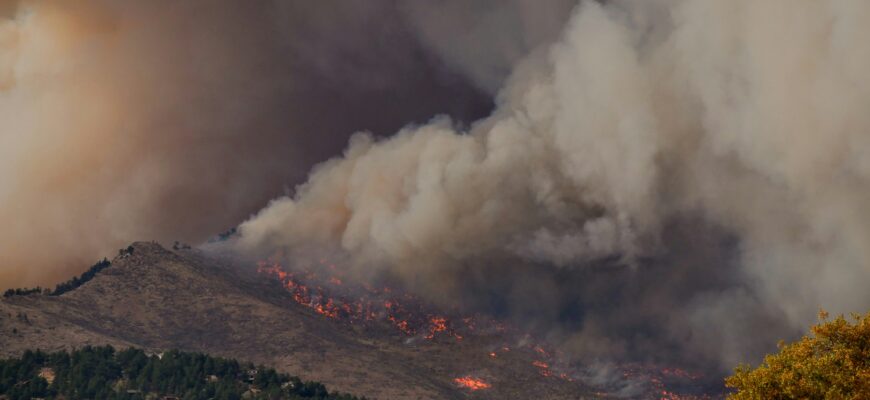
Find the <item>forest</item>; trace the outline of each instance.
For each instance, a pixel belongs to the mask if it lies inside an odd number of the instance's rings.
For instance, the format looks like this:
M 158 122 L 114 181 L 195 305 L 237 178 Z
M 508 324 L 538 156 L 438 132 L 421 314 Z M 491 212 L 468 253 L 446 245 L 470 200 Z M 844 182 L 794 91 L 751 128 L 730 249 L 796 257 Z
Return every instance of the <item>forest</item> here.
M 273 369 L 200 353 L 184 352 L 174 350 L 161 353 L 151 353 L 135 348 L 117 350 L 110 346 L 86 347 L 70 351 L 48 352 L 28 350 L 18 358 L 0 359 L 0 399 L 9 400 L 40 398 L 93 399 L 182 399 L 186 400 L 285 399 L 366 400 L 348 394 L 330 393 L 323 384 L 316 382 L 303 382 L 300 378 L 277 372 Z

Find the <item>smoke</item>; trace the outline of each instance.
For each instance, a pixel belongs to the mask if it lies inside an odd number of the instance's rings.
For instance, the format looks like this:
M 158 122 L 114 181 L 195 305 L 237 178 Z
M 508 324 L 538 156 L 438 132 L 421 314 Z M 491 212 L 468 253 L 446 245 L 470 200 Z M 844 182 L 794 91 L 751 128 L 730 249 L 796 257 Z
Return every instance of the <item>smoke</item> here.
M 545 7 L 535 0 L 484 0 L 472 2 L 453 2 L 440 0 L 433 2 L 404 2 L 399 5 L 409 18 L 411 27 L 419 36 L 424 44 L 438 54 L 450 66 L 470 79 L 480 88 L 492 94 L 496 93 L 515 64 L 528 54 L 555 41 L 577 1 L 573 0 L 549 0 Z
M 440 112 L 466 122 L 489 113 L 493 101 L 461 72 L 455 72 L 428 47 L 441 39 L 430 34 L 425 45 L 417 36 L 410 11 L 390 0 L 356 4 L 334 1 L 305 2 L 171 1 L 125 2 L 97 0 L 62 2 L 0 0 L 0 222 L 0 287 L 56 284 L 133 240 L 201 241 L 236 224 L 286 188 L 303 181 L 310 166 L 341 150 L 353 131 L 364 128 L 387 135 L 410 121 L 423 121 Z
M 543 326 L 574 353 L 588 358 L 681 359 L 722 368 L 755 359 L 779 338 L 793 336 L 811 323 L 820 306 L 834 312 L 865 311 L 870 304 L 870 222 L 868 218 L 870 165 L 865 158 L 869 146 L 870 52 L 864 43 L 870 32 L 870 3 L 858 0 L 784 0 L 708 2 L 651 1 L 584 2 L 574 9 L 555 43 L 527 46 L 523 57 L 508 56 L 512 69 L 508 79 L 498 79 L 496 57 L 482 56 L 487 62 L 469 61 L 469 52 L 444 46 L 455 66 L 465 62 L 478 68 L 464 68 L 484 90 L 501 83 L 495 112 L 469 126 L 441 116 L 383 139 L 370 133 L 355 133 L 342 156 L 318 165 L 292 195 L 277 198 L 241 226 L 240 247 L 249 251 L 282 248 L 290 254 L 320 248 L 344 252 L 360 272 L 392 274 L 436 301 L 468 304 Z M 432 14 L 416 13 L 425 33 L 441 25 L 424 22 Z

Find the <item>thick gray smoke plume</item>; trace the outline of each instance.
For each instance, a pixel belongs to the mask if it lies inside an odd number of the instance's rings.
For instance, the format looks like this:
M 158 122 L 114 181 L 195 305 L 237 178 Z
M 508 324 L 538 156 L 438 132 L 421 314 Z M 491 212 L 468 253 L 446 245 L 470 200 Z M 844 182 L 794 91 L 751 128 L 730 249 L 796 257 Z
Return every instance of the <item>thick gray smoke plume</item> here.
M 240 244 L 246 249 L 341 249 L 362 270 L 383 269 L 435 298 L 487 301 L 465 289 L 490 290 L 510 314 L 534 314 L 542 322 L 561 320 L 566 313 L 581 316 L 554 333 L 578 353 L 593 356 L 684 351 L 727 368 L 769 349 L 774 340 L 805 328 L 821 307 L 834 312 L 866 311 L 870 303 L 870 162 L 870 71 L 870 3 L 862 0 L 660 1 L 585 2 L 576 8 L 555 44 L 531 46 L 498 93 L 497 111 L 466 129 L 443 116 L 381 140 L 368 133 L 354 134 L 343 156 L 318 165 L 292 196 L 279 198 L 242 225 Z M 476 81 L 486 89 L 494 83 L 482 78 Z

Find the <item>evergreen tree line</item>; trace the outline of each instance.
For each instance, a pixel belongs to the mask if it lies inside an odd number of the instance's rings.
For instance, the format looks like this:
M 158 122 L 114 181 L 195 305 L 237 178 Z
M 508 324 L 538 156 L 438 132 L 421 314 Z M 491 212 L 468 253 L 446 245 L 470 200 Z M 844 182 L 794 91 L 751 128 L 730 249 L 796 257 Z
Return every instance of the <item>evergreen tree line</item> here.
M 19 288 L 6 290 L 3 295 L 4 297 L 23 296 L 34 294 L 44 294 L 54 296 L 58 296 L 75 289 L 94 278 L 98 273 L 111 265 L 111 262 L 105 258 L 91 266 L 89 269 L 79 276 L 56 285 L 55 289 L 51 290 L 47 288 L 42 288 L 38 286 L 34 288 Z
M 105 258 L 92 266 L 79 277 L 75 277 L 65 282 L 56 285 L 55 289 L 48 294 L 53 296 L 57 296 L 75 289 L 94 278 L 98 273 L 111 265 L 111 262 Z
M 34 294 L 42 294 L 58 296 L 75 289 L 94 278 L 99 272 L 111 266 L 111 262 L 105 257 L 103 260 L 99 261 L 82 274 L 67 281 L 56 285 L 55 289 L 51 290 L 47 288 L 44 289 L 38 286 L 34 288 L 23 288 L 9 289 L 4 292 L 4 297 L 23 296 Z M 119 249 L 119 256 L 123 258 L 133 254 L 135 248 L 131 245 L 126 248 Z
M 50 353 L 28 350 L 19 358 L 0 360 L 0 399 L 5 397 L 11 400 L 38 398 L 100 399 L 119 400 L 150 399 L 172 396 L 186 400 L 203 399 L 227 400 L 256 399 L 282 399 L 365 400 L 347 394 L 329 393 L 323 384 L 316 382 L 303 382 L 298 378 L 264 367 L 229 359 L 212 357 L 205 354 L 171 351 L 156 355 L 134 348 L 117 351 L 112 346 L 98 347 L 87 346 L 81 349 Z
M 4 292 L 3 296 L 5 297 L 20 296 L 24 296 L 28 295 L 33 294 L 43 293 L 44 290 L 38 286 L 34 288 L 21 288 L 9 289 Z M 45 291 L 49 291 L 46 287 Z

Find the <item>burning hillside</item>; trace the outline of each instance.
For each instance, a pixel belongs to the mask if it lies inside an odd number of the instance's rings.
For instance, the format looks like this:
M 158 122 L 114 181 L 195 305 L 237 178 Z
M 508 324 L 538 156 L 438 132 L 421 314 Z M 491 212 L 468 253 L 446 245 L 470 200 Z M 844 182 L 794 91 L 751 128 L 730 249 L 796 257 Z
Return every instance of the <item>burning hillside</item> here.
M 206 352 L 265 365 L 312 380 L 316 380 L 344 392 L 354 392 L 369 398 L 408 400 L 464 399 L 473 392 L 476 399 L 528 398 L 535 395 L 543 399 L 574 399 L 578 393 L 591 393 L 589 386 L 556 378 L 542 379 L 531 362 L 537 355 L 528 345 L 501 349 L 503 341 L 495 329 L 467 328 L 461 316 L 437 311 L 392 288 L 368 293 L 375 316 L 371 321 L 343 305 L 356 304 L 349 289 L 338 294 L 332 292 L 353 285 L 341 277 L 317 279 L 294 273 L 295 280 L 309 289 L 295 296 L 276 275 L 254 274 L 233 261 L 193 249 L 178 248 L 169 251 L 154 243 L 138 242 L 126 256 L 113 258 L 111 265 L 80 286 L 58 297 L 31 293 L 0 298 L 0 356 L 18 356 L 28 349 L 56 350 L 95 344 L 110 344 L 118 348 L 133 346 L 156 352 L 166 349 Z M 405 321 L 413 333 L 408 335 L 390 320 L 386 300 L 395 301 L 393 319 Z M 489 387 L 473 391 L 455 380 L 464 377 L 479 379 Z M 468 325 L 485 325 L 485 319 L 476 319 Z M 461 341 L 453 334 L 463 332 Z
M 486 343 L 483 351 L 489 359 L 496 360 L 517 354 L 524 358 L 540 379 L 570 382 L 590 380 L 585 367 L 546 345 L 544 340 L 538 339 L 505 322 L 484 315 L 466 315 L 456 312 L 445 312 L 429 305 L 423 300 L 401 289 L 386 286 L 378 287 L 366 284 L 356 284 L 345 276 L 342 269 L 324 259 L 309 267 L 287 268 L 274 257 L 258 262 L 257 270 L 259 274 L 279 283 L 293 301 L 322 317 L 343 324 L 375 329 L 386 324 L 408 344 L 423 342 L 461 343 L 465 340 L 485 339 Z M 633 395 L 659 396 L 663 399 L 699 399 L 708 397 L 696 394 L 710 388 L 702 388 L 699 382 L 700 375 L 677 368 L 635 364 L 616 366 L 617 376 L 611 377 L 609 383 L 600 386 L 608 391 L 598 392 L 603 396 L 626 391 L 626 386 Z M 493 380 L 472 375 L 454 377 L 454 384 L 471 391 L 479 391 L 493 388 Z
M 370 324 L 387 321 L 398 331 L 407 336 L 433 340 L 437 338 L 447 338 L 459 341 L 463 339 L 463 334 L 470 334 L 481 326 L 480 318 L 470 316 L 451 318 L 428 309 L 424 303 L 410 294 L 387 287 L 378 288 L 367 285 L 359 285 L 345 284 L 346 280 L 336 276 L 320 277 L 314 269 L 297 272 L 289 271 L 275 261 L 261 261 L 256 271 L 279 281 L 297 303 L 310 309 L 327 318 L 345 321 L 351 324 Z M 321 262 L 334 275 L 339 273 L 334 265 Z M 503 330 L 503 325 L 495 328 Z M 491 321 L 489 325 L 495 326 Z
M 258 274 L 213 254 L 180 247 L 168 251 L 154 243 L 139 242 L 84 284 L 58 297 L 32 293 L 0 298 L 0 327 L 0 355 L 16 355 L 31 347 L 50 350 L 96 344 L 154 349 L 176 348 L 233 357 L 267 365 L 364 396 L 393 399 L 496 399 L 517 398 L 568 399 L 600 393 L 600 397 L 661 398 L 663 392 L 681 395 L 699 393 L 691 384 L 694 376 L 677 370 L 634 365 L 613 366 L 602 376 L 603 367 L 579 364 L 541 339 L 489 316 L 442 310 L 396 287 L 368 287 L 349 278 L 327 262 L 293 270 L 273 261 L 260 263 Z

